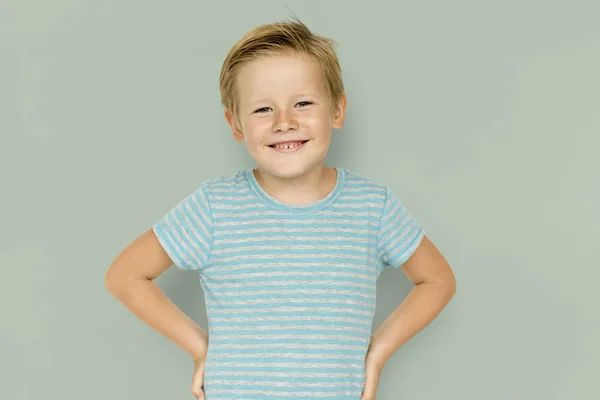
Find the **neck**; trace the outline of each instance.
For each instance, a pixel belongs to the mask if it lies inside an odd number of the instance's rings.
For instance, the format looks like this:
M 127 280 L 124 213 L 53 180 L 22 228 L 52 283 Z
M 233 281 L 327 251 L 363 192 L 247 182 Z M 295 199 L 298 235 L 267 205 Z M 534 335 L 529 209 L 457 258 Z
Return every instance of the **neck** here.
M 253 171 L 256 179 L 265 192 L 276 199 L 285 203 L 299 205 L 306 204 L 310 204 L 325 198 L 334 189 L 337 179 L 336 169 L 322 165 L 301 176 L 289 178 L 283 178 L 272 175 L 259 168 Z

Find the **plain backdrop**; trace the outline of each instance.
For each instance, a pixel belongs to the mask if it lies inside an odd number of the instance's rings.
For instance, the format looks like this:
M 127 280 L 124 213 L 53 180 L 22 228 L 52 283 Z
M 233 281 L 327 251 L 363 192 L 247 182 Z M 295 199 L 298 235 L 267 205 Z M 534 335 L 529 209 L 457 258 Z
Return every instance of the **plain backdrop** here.
M 349 103 L 346 127 L 336 131 L 327 162 L 373 178 L 395 190 L 454 268 L 458 283 L 456 296 L 439 317 L 392 356 L 381 375 L 377 400 L 599 399 L 599 326 L 600 156 L 600 4 L 596 1 L 346 1 L 260 1 L 4 0 L 0 2 L 0 168 L 1 173 L 0 398 L 58 400 L 146 400 L 191 399 L 192 360 L 186 352 L 144 324 L 108 293 L 102 279 L 117 254 L 205 180 L 254 166 L 243 144 L 234 143 L 220 104 L 217 78 L 228 50 L 245 32 L 260 24 L 289 19 L 294 13 L 315 32 L 337 40 Z M 203 328 L 207 327 L 204 299 L 197 273 L 171 269 L 156 280 L 165 293 Z M 412 286 L 400 270 L 386 269 L 379 281 L 375 329 L 403 300 Z

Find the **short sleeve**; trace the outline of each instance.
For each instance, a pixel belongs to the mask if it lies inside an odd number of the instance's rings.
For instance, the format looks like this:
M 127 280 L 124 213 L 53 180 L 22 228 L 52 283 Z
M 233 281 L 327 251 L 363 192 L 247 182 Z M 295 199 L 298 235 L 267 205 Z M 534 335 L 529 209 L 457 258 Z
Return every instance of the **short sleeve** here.
M 387 188 L 386 193 L 386 198 L 379 225 L 377 241 L 378 256 L 384 266 L 390 265 L 396 268 L 400 267 L 415 251 L 421 242 L 425 234 L 423 229 L 418 222 L 401 202 L 394 192 Z
M 209 202 L 205 187 L 201 185 L 197 190 L 190 194 L 153 225 L 153 230 L 162 246 L 177 268 L 184 270 L 198 270 L 209 262 L 212 237 L 212 216 Z

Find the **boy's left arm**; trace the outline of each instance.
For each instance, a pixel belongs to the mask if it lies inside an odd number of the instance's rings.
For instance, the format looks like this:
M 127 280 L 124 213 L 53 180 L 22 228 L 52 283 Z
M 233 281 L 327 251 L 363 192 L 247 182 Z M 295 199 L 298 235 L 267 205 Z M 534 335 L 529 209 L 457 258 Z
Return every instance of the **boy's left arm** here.
M 425 236 L 419 246 L 411 256 L 402 266 L 407 277 L 415 286 L 404 300 L 398 307 L 378 328 L 372 335 L 366 362 L 382 368 L 386 361 L 407 341 L 426 326 L 439 314 L 454 295 L 456 288 L 455 277 L 448 263 L 432 242 Z

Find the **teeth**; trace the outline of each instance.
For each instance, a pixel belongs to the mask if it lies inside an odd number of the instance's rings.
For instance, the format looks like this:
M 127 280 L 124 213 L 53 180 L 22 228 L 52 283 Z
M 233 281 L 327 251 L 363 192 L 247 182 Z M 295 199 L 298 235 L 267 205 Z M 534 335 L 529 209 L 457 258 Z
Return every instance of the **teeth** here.
M 287 149 L 292 148 L 298 147 L 303 142 L 288 142 L 290 143 L 275 144 L 274 147 L 277 148 Z

